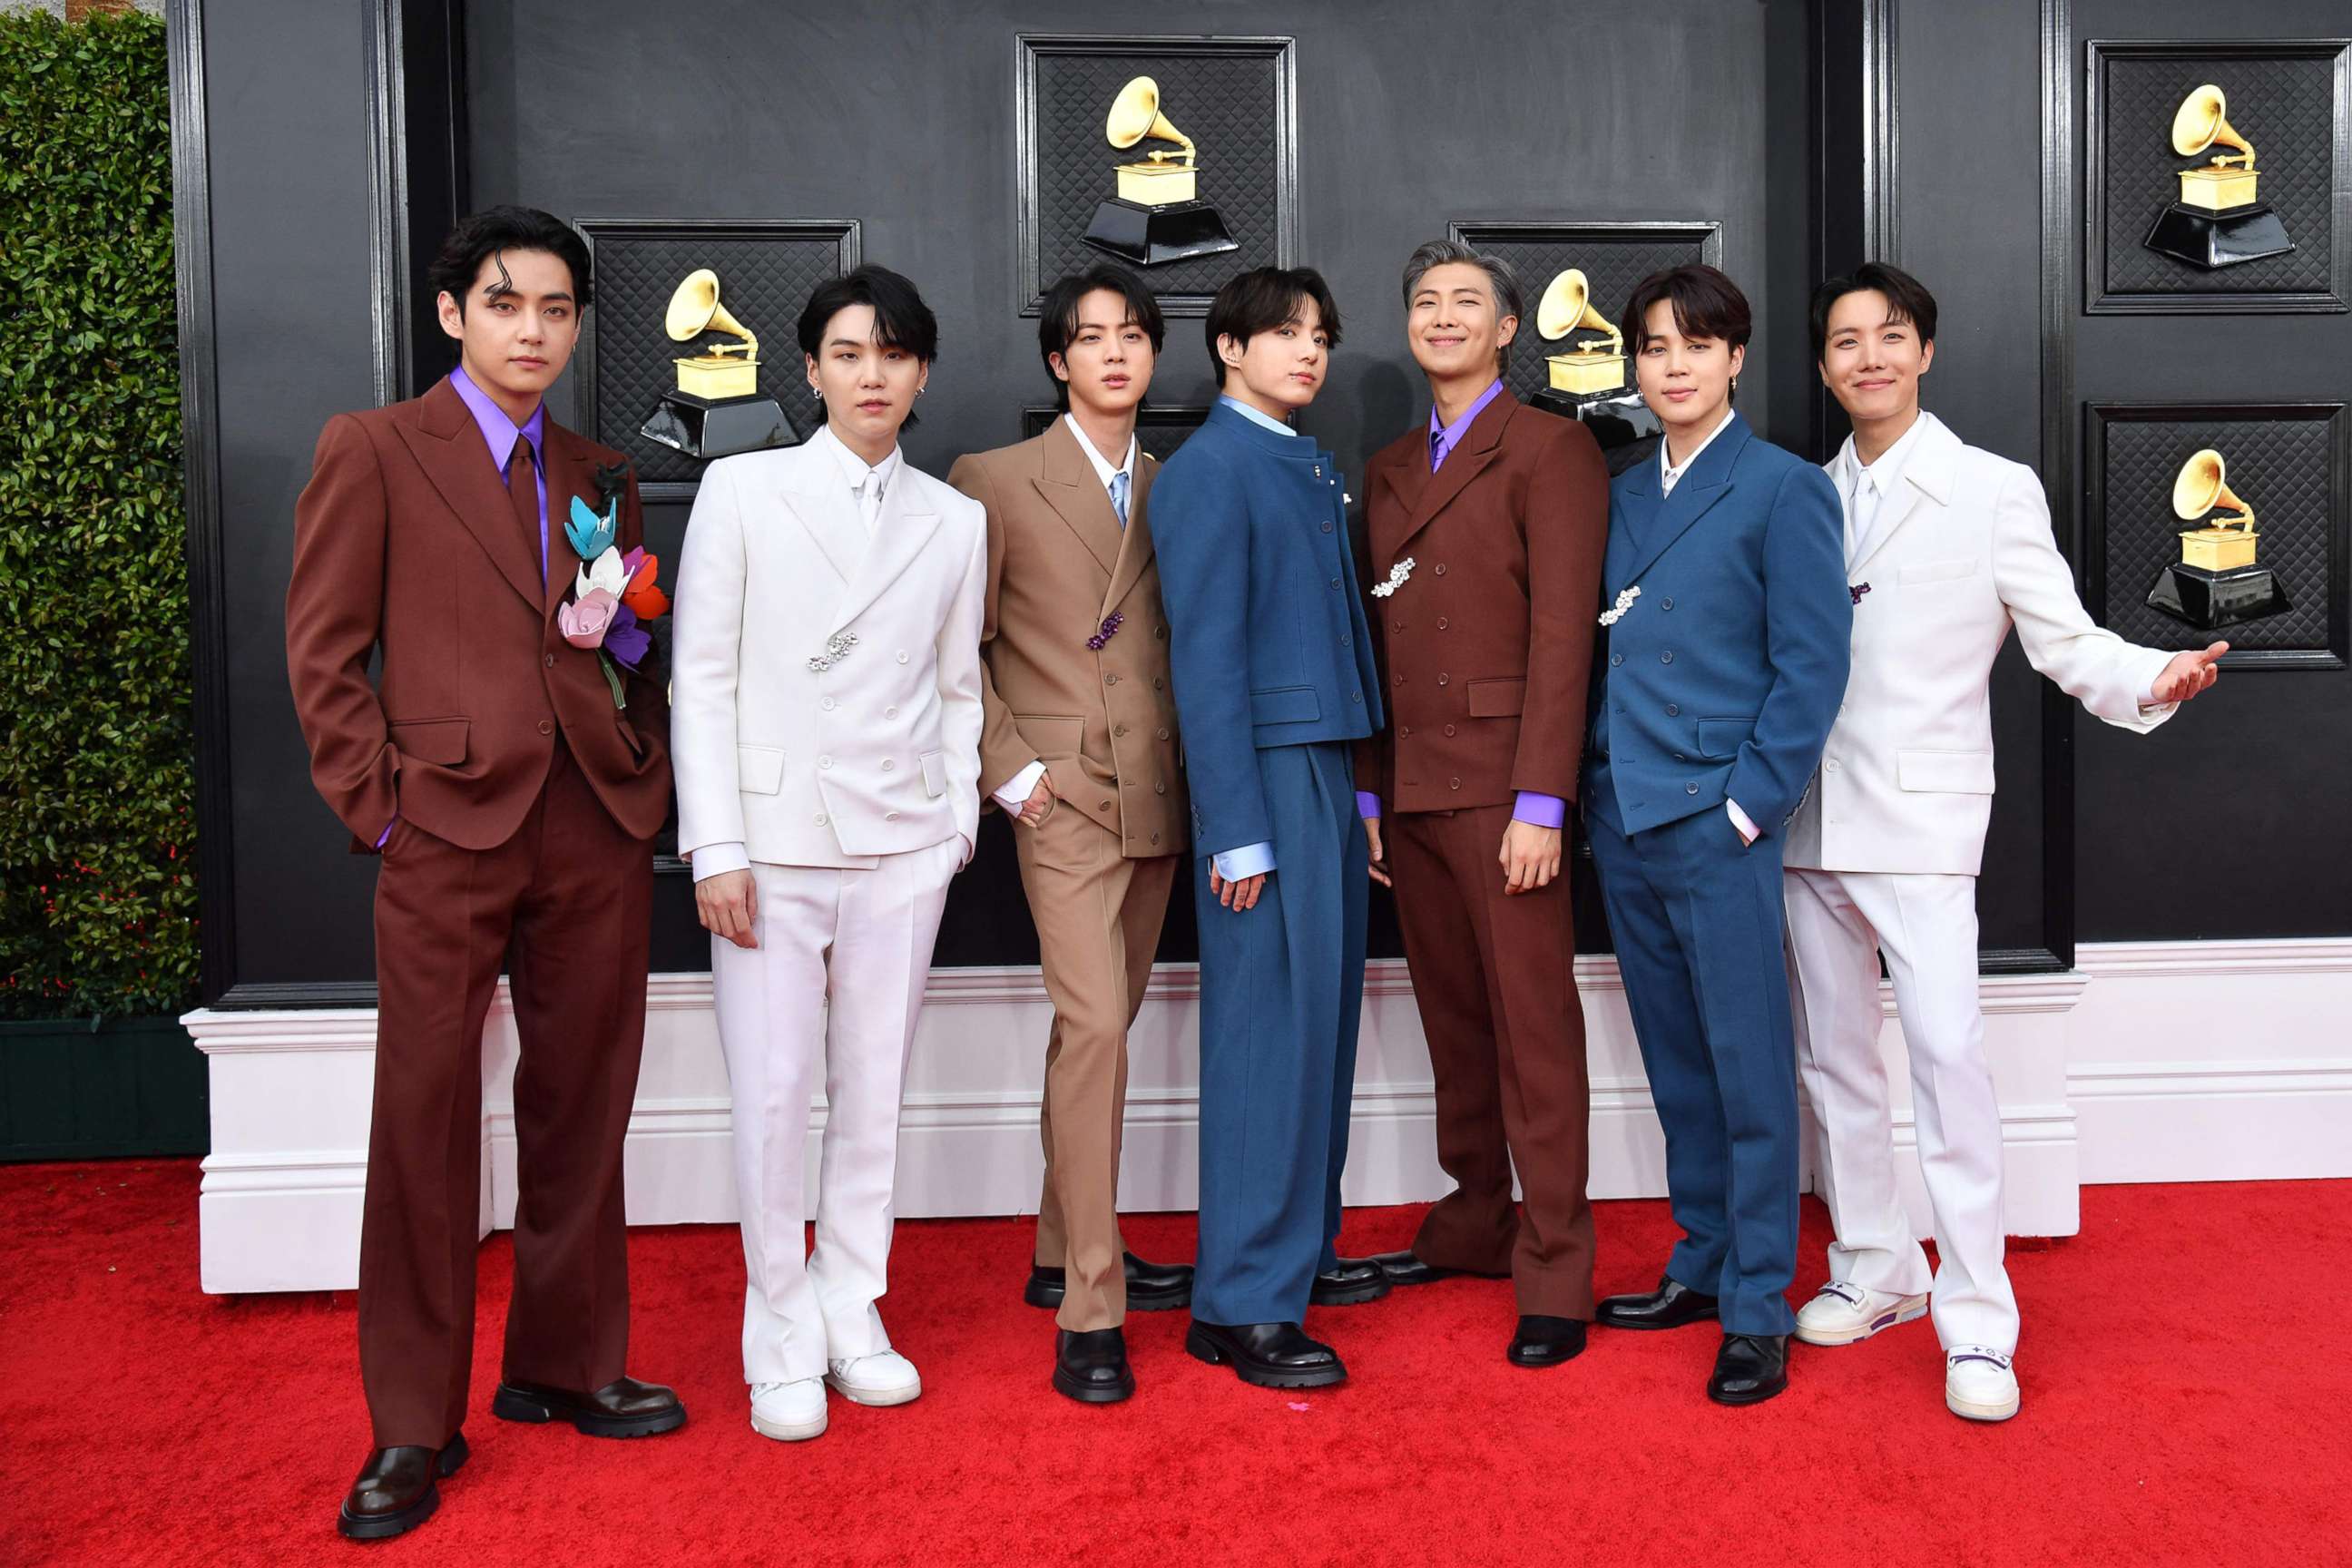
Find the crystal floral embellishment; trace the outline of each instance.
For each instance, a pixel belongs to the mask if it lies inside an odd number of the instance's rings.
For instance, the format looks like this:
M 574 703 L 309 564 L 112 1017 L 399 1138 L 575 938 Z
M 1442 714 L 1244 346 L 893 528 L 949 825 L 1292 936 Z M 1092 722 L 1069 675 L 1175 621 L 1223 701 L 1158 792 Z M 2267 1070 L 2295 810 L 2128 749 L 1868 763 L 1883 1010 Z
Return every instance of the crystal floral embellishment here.
M 1604 627 L 1612 626 L 1626 615 L 1641 594 L 1641 588 L 1637 585 L 1622 590 L 1617 596 L 1612 608 L 1598 616 L 1599 625 Z
M 1867 582 L 1855 585 L 1850 585 L 1849 591 L 1853 605 L 1858 606 L 1864 596 L 1872 592 L 1872 585 Z
M 1087 638 L 1086 646 L 1091 650 L 1099 652 L 1123 626 L 1123 614 L 1114 612 L 1100 623 L 1099 631 Z
M 1417 563 L 1416 558 L 1407 557 L 1393 565 L 1385 582 L 1375 585 L 1370 591 L 1372 596 L 1385 598 L 1393 595 L 1409 578 Z
M 808 668 L 813 672 L 821 673 L 828 669 L 856 646 L 858 640 L 855 633 L 840 633 L 829 637 L 824 655 L 811 657 L 807 661 Z

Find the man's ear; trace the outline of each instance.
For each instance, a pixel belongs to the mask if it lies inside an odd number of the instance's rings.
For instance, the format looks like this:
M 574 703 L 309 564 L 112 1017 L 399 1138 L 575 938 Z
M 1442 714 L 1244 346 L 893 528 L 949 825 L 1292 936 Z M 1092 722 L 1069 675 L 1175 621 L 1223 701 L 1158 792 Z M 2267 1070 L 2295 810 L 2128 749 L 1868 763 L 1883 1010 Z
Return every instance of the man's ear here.
M 1498 347 L 1507 347 L 1514 342 L 1520 320 L 1516 316 L 1504 316 L 1498 325 L 1499 331 Z
M 1923 342 L 1921 362 L 1918 374 L 1924 375 L 1931 368 L 1935 353 L 1935 342 L 1931 340 Z
M 464 317 L 458 303 L 449 291 L 444 290 L 437 295 L 436 311 L 441 327 L 446 336 L 454 340 L 462 340 L 464 333 Z
M 1066 384 L 1071 379 L 1064 355 L 1057 352 L 1049 355 L 1047 361 L 1049 368 L 1057 380 Z

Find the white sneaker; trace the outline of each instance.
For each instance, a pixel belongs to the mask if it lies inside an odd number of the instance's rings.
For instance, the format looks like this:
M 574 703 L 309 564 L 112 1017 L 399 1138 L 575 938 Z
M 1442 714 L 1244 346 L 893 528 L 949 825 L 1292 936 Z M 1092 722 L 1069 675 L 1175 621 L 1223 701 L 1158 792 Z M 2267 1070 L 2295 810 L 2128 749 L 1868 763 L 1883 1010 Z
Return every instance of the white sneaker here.
M 761 1436 L 780 1441 L 803 1441 L 823 1435 L 827 1426 L 827 1405 L 823 1380 L 813 1377 L 791 1381 L 752 1384 L 751 1425 Z
M 1948 1408 L 1955 1415 L 1973 1421 L 2001 1422 L 2017 1415 L 2021 1399 L 2010 1356 L 1981 1346 L 1958 1346 L 1948 1351 L 1946 1392 Z
M 1837 1346 L 1859 1342 L 1885 1329 L 1919 1319 L 1928 1311 L 1927 1294 L 1897 1295 L 1872 1290 L 1847 1281 L 1832 1280 L 1822 1286 L 1817 1295 L 1798 1312 L 1796 1335 L 1801 1342 L 1820 1346 Z
M 916 1367 L 895 1350 L 886 1349 L 873 1354 L 829 1361 L 824 1381 L 851 1402 L 872 1406 L 889 1406 L 911 1402 L 921 1394 L 921 1383 Z

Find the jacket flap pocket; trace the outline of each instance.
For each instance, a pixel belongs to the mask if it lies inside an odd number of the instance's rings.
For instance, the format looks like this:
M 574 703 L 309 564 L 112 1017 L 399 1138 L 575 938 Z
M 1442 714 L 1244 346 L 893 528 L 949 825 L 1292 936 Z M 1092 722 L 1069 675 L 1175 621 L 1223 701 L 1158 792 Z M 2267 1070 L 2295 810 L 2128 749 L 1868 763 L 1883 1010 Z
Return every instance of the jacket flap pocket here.
M 919 762 L 928 795 L 934 799 L 942 796 L 947 793 L 947 778 L 944 763 L 944 753 L 940 750 L 920 753 Z
M 782 749 L 739 744 L 739 789 L 747 794 L 774 795 L 780 792 L 785 755 Z
M 394 721 L 388 725 L 389 739 L 403 756 L 426 763 L 446 765 L 459 764 L 467 760 L 469 721 L 462 717 Z
M 1313 687 L 1308 684 L 1252 690 L 1250 695 L 1252 720 L 1255 724 L 1301 722 L 1313 721 L 1320 717 L 1319 700 Z
M 1712 758 L 1735 756 L 1752 735 L 1756 721 L 1754 716 L 1704 718 L 1696 721 L 1696 745 L 1699 754 Z
M 1039 760 L 1048 761 L 1078 755 L 1082 749 L 1085 721 L 1078 717 L 1016 715 L 1014 721 L 1017 731 L 1033 750 Z
M 1470 716 L 1474 719 L 1507 719 L 1527 706 L 1528 684 L 1525 680 L 1496 679 L 1492 680 L 1475 680 L 1470 683 Z
M 1909 750 L 1897 752 L 1897 775 L 1900 787 L 1906 791 L 1990 795 L 1995 792 L 1994 754 L 1991 751 L 1944 751 Z
M 1902 567 L 1898 574 L 1899 583 L 1906 585 L 1950 580 L 1972 575 L 1977 572 L 1978 563 L 1972 558 L 1910 563 Z

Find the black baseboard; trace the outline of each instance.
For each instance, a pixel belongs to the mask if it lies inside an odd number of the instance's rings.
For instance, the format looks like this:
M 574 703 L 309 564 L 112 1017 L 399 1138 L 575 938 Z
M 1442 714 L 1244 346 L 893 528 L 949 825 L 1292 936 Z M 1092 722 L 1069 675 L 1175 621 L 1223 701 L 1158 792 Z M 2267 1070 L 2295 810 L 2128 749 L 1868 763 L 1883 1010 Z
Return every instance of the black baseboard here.
M 88 1020 L 0 1022 L 0 1162 L 201 1154 L 209 1151 L 207 1061 L 175 1018 L 116 1019 L 94 1026 Z

